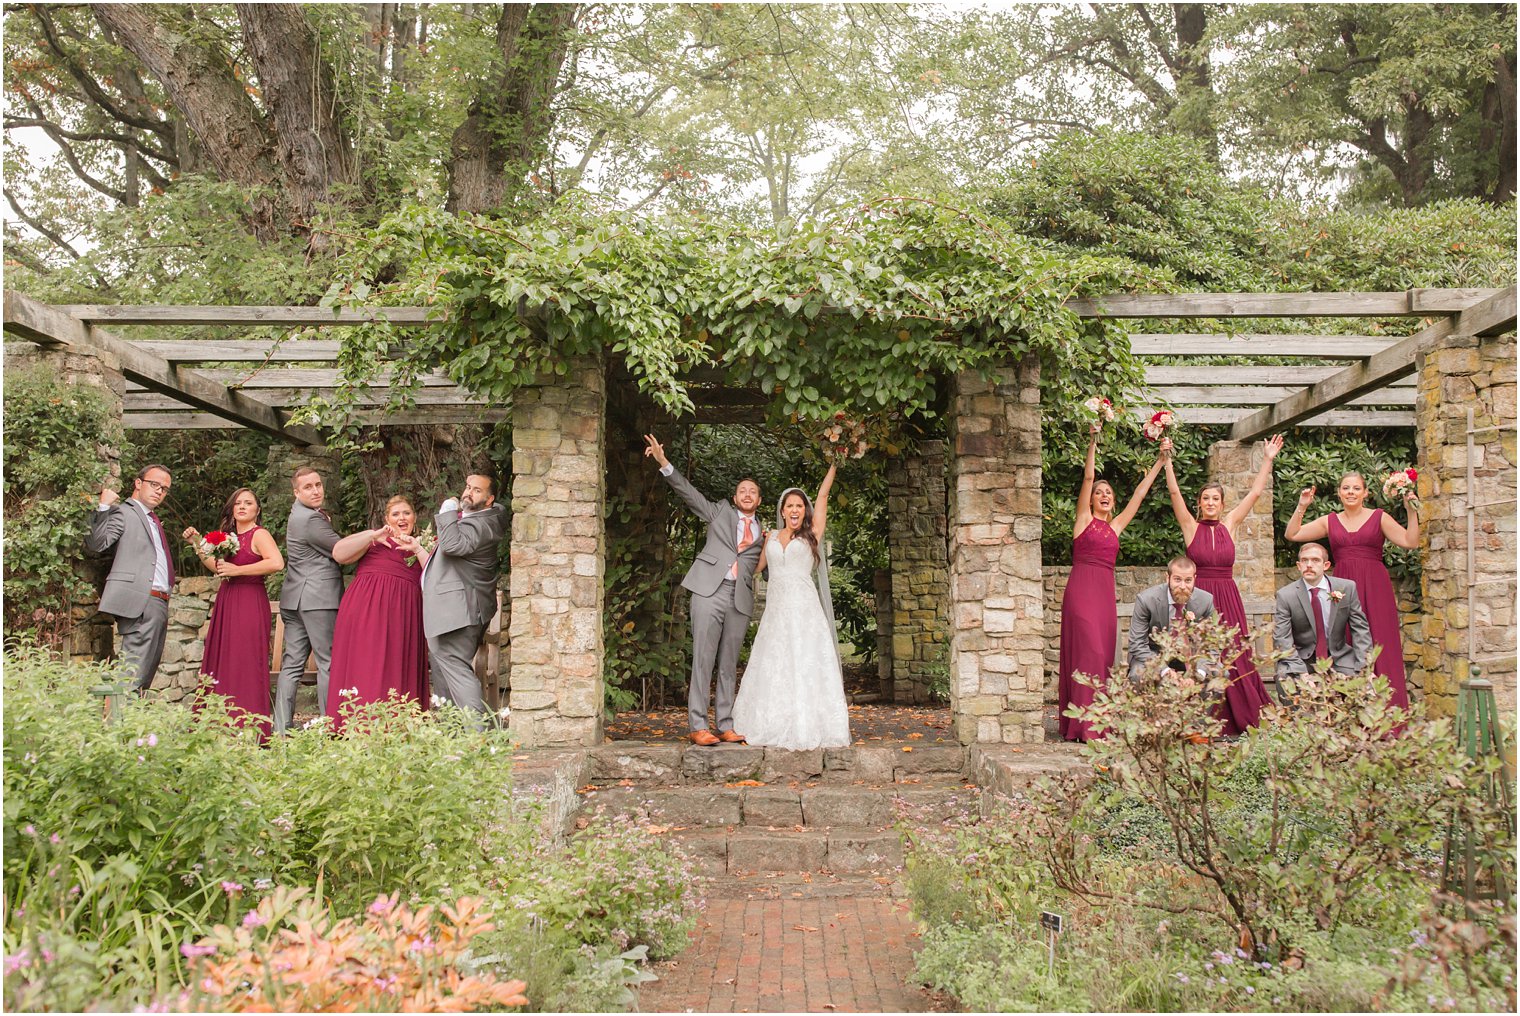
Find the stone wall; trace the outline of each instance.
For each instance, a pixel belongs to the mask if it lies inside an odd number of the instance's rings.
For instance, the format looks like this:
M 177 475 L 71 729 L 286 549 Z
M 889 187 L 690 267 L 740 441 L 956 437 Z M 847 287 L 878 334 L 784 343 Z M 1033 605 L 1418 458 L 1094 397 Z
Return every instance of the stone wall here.
M 937 440 L 923 441 L 915 454 L 892 458 L 888 463 L 891 584 L 891 660 L 892 700 L 898 704 L 921 704 L 929 701 L 929 687 L 935 670 L 947 667 L 947 640 L 946 609 L 949 587 L 946 519 L 945 442 Z
M 1516 390 L 1516 346 L 1515 337 L 1483 338 L 1456 335 L 1427 341 L 1417 354 L 1417 435 L 1423 559 L 1422 592 L 1427 611 L 1423 621 L 1422 651 L 1410 673 L 1413 681 L 1426 689 L 1437 713 L 1454 713 L 1460 684 L 1468 676 L 1469 658 L 1492 660 L 1482 664 L 1484 675 L 1493 681 L 1501 715 L 1513 715 L 1516 701 Z M 1473 506 L 1473 537 L 1468 536 L 1469 504 Z M 1471 456 L 1468 450 L 1469 425 L 1474 429 Z M 1469 579 L 1469 547 L 1473 552 L 1473 574 Z
M 601 360 L 586 358 L 574 363 L 564 377 L 548 377 L 515 393 L 513 409 L 513 460 L 510 589 L 510 687 L 511 727 L 526 747 L 593 745 L 602 742 L 604 558 L 604 434 L 605 384 Z
M 1039 365 L 1033 358 L 1017 367 L 998 368 L 989 381 L 972 371 L 954 377 L 949 412 L 950 443 L 953 450 L 948 485 L 950 668 L 951 705 L 956 734 L 963 744 L 982 742 L 1018 743 L 1042 740 L 1045 632 L 1041 580 L 1041 451 Z
M 209 631 L 210 612 L 219 580 L 209 575 L 195 575 L 178 579 L 169 606 L 169 621 L 162 660 L 153 683 L 153 694 L 168 701 L 178 702 L 192 697 L 200 683 L 199 671 L 204 651 L 204 643 Z M 113 643 L 114 658 L 120 659 L 120 637 L 116 636 Z M 271 632 L 274 624 L 272 613 L 270 618 Z

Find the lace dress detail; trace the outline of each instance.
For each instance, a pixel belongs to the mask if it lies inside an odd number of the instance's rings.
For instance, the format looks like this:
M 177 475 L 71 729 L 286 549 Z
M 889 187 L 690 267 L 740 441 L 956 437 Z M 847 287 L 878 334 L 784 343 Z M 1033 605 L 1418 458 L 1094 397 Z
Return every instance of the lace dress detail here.
M 795 749 L 848 746 L 851 742 L 847 707 L 834 631 L 824 613 L 814 575 L 814 558 L 809 544 L 797 538 L 784 547 L 773 533 L 767 540 L 766 556 L 768 577 L 765 606 L 733 709 L 734 729 L 744 735 L 750 744 Z

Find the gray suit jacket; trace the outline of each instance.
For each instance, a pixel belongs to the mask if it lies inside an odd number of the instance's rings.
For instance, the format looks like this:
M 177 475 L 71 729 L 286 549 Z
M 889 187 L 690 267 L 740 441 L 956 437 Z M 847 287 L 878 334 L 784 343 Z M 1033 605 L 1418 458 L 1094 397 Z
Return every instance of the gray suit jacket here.
M 434 531 L 437 535 L 436 547 L 427 564 L 423 580 L 423 615 L 425 636 L 432 638 L 469 626 L 489 624 L 497 611 L 496 586 L 499 574 L 499 544 L 504 535 L 506 513 L 500 504 L 494 504 L 489 508 L 460 518 L 455 511 L 440 513 L 434 520 Z
M 1332 599 L 1326 637 L 1334 671 L 1354 674 L 1364 666 L 1372 651 L 1370 624 L 1360 603 L 1355 583 L 1349 580 L 1327 577 L 1332 591 L 1344 594 L 1339 601 Z M 1304 673 L 1313 668 L 1315 661 L 1316 633 L 1308 588 L 1301 579 L 1279 590 L 1275 598 L 1274 621 L 1274 643 L 1279 650 L 1291 650 L 1293 654 L 1278 662 L 1278 674 Z
M 153 525 L 135 505 L 122 501 L 101 510 L 92 510 L 85 546 L 90 553 L 100 555 L 115 547 L 112 565 L 104 585 L 99 606 L 101 612 L 128 619 L 142 616 L 149 598 L 156 557 L 154 544 L 157 538 Z M 171 579 L 174 569 L 170 561 Z
M 344 589 L 341 567 L 332 557 L 333 548 L 340 538 L 329 519 L 319 511 L 308 507 L 297 501 L 292 507 L 287 524 L 284 580 L 281 590 L 280 606 L 282 610 L 337 610 Z
M 734 605 L 740 613 L 749 616 L 753 610 L 755 568 L 764 545 L 760 535 L 763 524 L 757 515 L 755 539 L 741 554 L 738 549 L 738 532 L 740 513 L 728 500 L 710 501 L 697 491 L 677 469 L 665 478 L 697 516 L 708 524 L 706 542 L 683 579 L 682 586 L 695 594 L 712 596 L 727 577 L 731 566 L 738 562 L 738 579 L 734 588 Z
M 1159 655 L 1159 649 L 1152 637 L 1153 630 L 1167 628 L 1172 622 L 1172 602 L 1169 587 L 1165 582 L 1145 589 L 1137 595 L 1131 619 L 1128 641 L 1129 675 L 1134 679 L 1147 662 Z M 1212 595 L 1195 587 L 1184 609 L 1193 613 L 1195 620 L 1202 620 L 1215 614 Z

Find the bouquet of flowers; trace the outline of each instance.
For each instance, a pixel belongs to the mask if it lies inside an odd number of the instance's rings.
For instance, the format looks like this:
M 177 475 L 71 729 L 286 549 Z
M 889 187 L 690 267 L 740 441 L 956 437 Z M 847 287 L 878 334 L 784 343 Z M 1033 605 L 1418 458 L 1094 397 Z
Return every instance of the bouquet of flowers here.
M 436 549 L 437 537 L 430 523 L 426 528 L 413 534 L 420 552 L 429 555 Z M 418 555 L 414 554 L 406 556 L 405 563 L 409 566 L 418 559 Z
M 843 411 L 835 412 L 833 420 L 816 434 L 816 439 L 820 442 L 825 459 L 832 463 L 862 458 L 870 446 L 866 438 L 867 428 L 863 422 L 849 418 Z
M 1098 422 L 1112 422 L 1116 417 L 1116 411 L 1111 401 L 1107 397 L 1095 396 L 1083 402 L 1084 408 L 1089 411 Z
M 1395 503 L 1401 500 L 1404 492 L 1415 488 L 1418 475 L 1417 471 L 1412 467 L 1390 473 L 1383 482 L 1383 496 L 1389 501 Z
M 196 548 L 199 556 L 211 558 L 217 560 L 229 560 L 239 551 L 240 543 L 236 534 L 220 531 L 210 531 L 203 536 Z
M 1168 410 L 1162 410 L 1153 414 L 1151 418 L 1142 427 L 1143 432 L 1148 439 L 1159 442 L 1177 422 L 1175 414 Z

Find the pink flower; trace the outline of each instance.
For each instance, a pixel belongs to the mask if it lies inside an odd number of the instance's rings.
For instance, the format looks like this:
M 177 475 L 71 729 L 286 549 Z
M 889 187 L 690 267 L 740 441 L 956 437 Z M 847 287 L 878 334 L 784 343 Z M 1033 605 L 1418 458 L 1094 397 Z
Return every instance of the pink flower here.
M 242 922 L 242 926 L 246 928 L 253 928 L 261 926 L 267 923 L 267 919 L 257 911 L 251 911 L 244 915 Z
M 1345 594 L 1343 590 L 1332 589 L 1329 594 L 1330 599 L 1335 602 L 1339 602 L 1344 598 Z
M 212 955 L 216 950 L 214 946 L 209 944 L 198 944 L 184 943 L 181 947 L 182 954 L 187 958 L 194 958 L 204 956 Z
M 222 881 L 221 886 L 222 890 L 229 895 L 243 891 L 244 887 L 239 883 L 232 881 Z
M 394 905 L 390 898 L 384 896 L 380 896 L 368 907 L 368 912 L 375 915 L 383 915 L 389 913 Z

